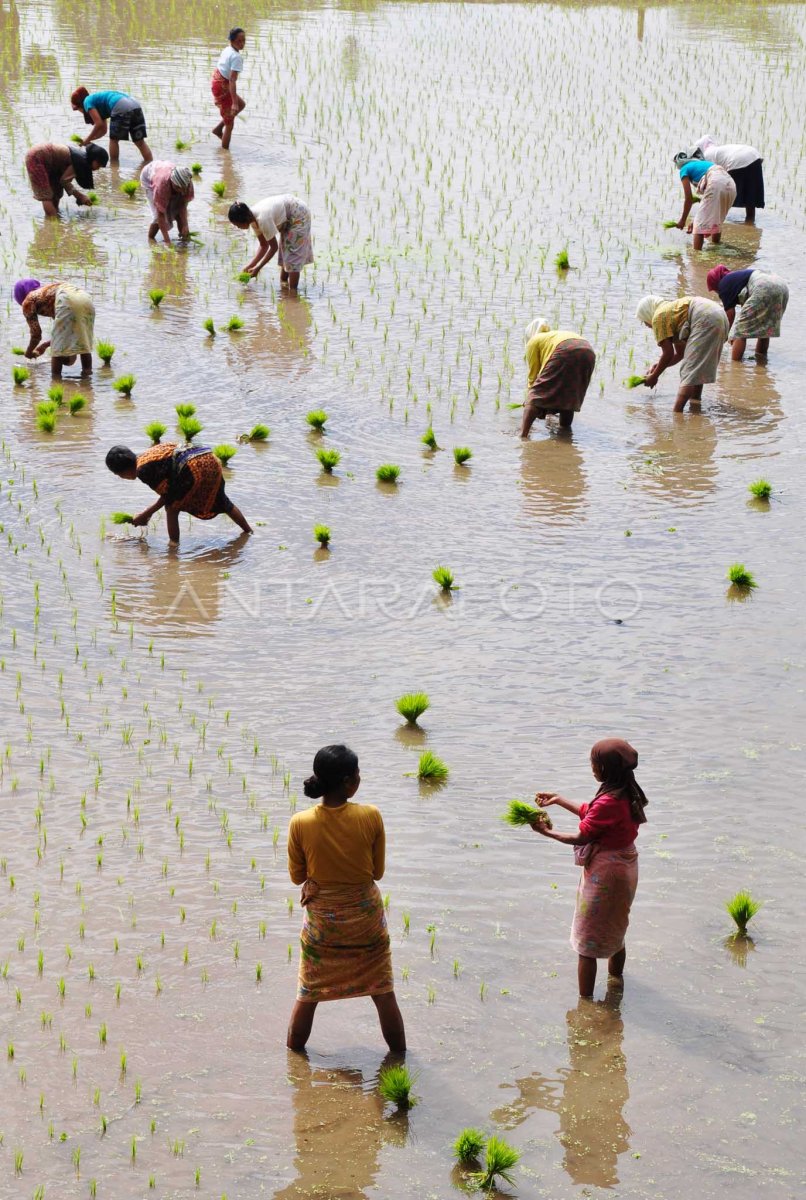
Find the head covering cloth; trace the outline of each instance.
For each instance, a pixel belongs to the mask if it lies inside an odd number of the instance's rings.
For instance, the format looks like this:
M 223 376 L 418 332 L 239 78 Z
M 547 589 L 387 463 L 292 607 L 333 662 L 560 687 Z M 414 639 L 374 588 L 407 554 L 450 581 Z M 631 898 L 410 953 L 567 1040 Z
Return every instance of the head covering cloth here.
M 527 326 L 524 335 L 524 341 L 527 345 L 531 338 L 539 334 L 548 332 L 551 328 L 550 324 L 546 318 L 541 317 L 533 320 Z
M 730 271 L 728 267 L 724 264 L 720 264 L 708 271 L 706 278 L 706 284 L 709 292 L 716 292 L 721 281 Z
M 638 752 L 627 742 L 621 739 L 611 738 L 598 741 L 591 750 L 591 761 L 602 779 L 596 796 L 605 795 L 624 796 L 629 802 L 633 820 L 638 824 L 646 823 L 645 809 L 648 799 L 634 777 L 634 771 L 638 763 Z
M 643 323 L 647 324 L 651 324 L 658 306 L 663 302 L 663 298 L 655 294 L 650 294 L 643 297 L 639 303 L 636 310 L 636 318 Z
M 192 173 L 188 168 L 182 167 L 174 167 L 170 176 L 170 181 L 173 187 L 178 191 L 183 193 L 187 191 L 192 183 Z
M 17 280 L 13 288 L 13 297 L 16 302 L 21 305 L 30 292 L 37 290 L 41 285 L 40 281 L 32 278 Z

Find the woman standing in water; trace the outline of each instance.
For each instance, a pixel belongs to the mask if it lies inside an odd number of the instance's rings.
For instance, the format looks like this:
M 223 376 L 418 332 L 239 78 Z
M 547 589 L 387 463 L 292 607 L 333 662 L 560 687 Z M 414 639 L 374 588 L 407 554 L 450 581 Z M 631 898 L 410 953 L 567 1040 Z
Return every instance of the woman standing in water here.
M 731 330 L 732 356 L 733 361 L 741 361 L 749 338 L 756 338 L 756 358 L 767 359 L 770 338 L 780 336 L 781 321 L 788 305 L 789 289 L 785 281 L 775 274 L 752 268 L 731 271 L 723 263 L 708 272 L 706 279 L 708 290 L 717 293 L 726 313 Z M 734 322 L 737 305 L 741 309 L 739 318 Z
M 641 300 L 636 311 L 636 318 L 650 328 L 661 351 L 661 356 L 644 378 L 644 385 L 654 389 L 663 371 L 680 361 L 680 385 L 674 407 L 674 412 L 684 412 L 687 403 L 700 404 L 703 385 L 715 381 L 720 356 L 729 331 L 728 320 L 721 306 L 708 299 L 690 296 L 667 302 L 657 295 L 648 295 Z
M 625 937 L 638 880 L 638 858 L 635 842 L 640 825 L 646 821 L 645 810 L 648 800 L 634 777 L 639 755 L 630 744 L 620 739 L 606 739 L 595 743 L 590 754 L 591 770 L 600 785 L 592 802 L 579 804 L 552 793 L 538 793 L 536 799 L 543 808 L 558 805 L 580 818 L 578 834 L 561 834 L 537 820 L 531 825 L 535 832 L 574 848 L 575 859 L 582 868 L 571 935 L 571 944 L 578 956 L 578 977 L 580 997 L 592 998 L 599 958 L 607 958 L 609 976 L 618 983 L 622 982 L 626 957 Z
M 689 232 L 693 231 L 693 246 L 696 251 L 702 249 L 706 238 L 710 238 L 713 244 L 720 243 L 722 226 L 736 198 L 737 192 L 736 184 L 724 168 L 709 160 L 689 157 L 686 152 L 681 152 L 674 159 L 683 186 L 684 198 L 683 212 L 676 226 L 681 230 L 686 229 L 689 215 L 694 203 L 692 187 L 696 188 L 701 198 L 696 215 L 688 228 Z
M 520 437 L 526 439 L 535 420 L 545 418 L 547 414 L 558 414 L 560 428 L 571 428 L 575 413 L 581 409 L 596 362 L 595 352 L 589 342 L 574 333 L 551 329 L 548 320 L 539 317 L 528 325 L 525 332 L 525 360 L 528 366 L 528 394 L 524 410 Z
M 280 272 L 280 282 L 293 290 L 297 289 L 302 268 L 313 262 L 310 209 L 300 200 L 290 195 L 270 197 L 250 206 L 242 202 L 236 202 L 229 209 L 228 217 L 231 223 L 243 230 L 253 227 L 259 243 L 259 250 L 243 270 L 255 278 L 277 253 Z
M 73 182 L 77 181 L 82 188 L 93 188 L 93 171 L 107 166 L 109 159 L 107 151 L 102 147 L 95 145 L 84 148 L 63 146 L 50 143 L 42 143 L 32 147 L 25 156 L 25 165 L 34 198 L 41 202 L 46 216 L 58 216 L 60 199 L 65 194 L 74 198 L 78 206 L 91 206 L 91 200 L 81 191 L 74 188 Z
M 41 357 L 49 348 L 51 353 L 51 374 L 53 379 L 61 379 L 63 366 L 71 366 L 80 357 L 82 378 L 92 374 L 92 353 L 94 337 L 95 307 L 88 293 L 67 283 L 53 282 L 44 286 L 36 279 L 22 279 L 15 284 L 13 294 L 29 326 L 30 338 L 24 357 L 31 359 Z M 53 324 L 50 341 L 42 341 L 41 317 L 52 318 Z
M 382 1034 L 391 1050 L 401 1052 L 406 1050 L 404 1023 L 394 993 L 390 943 L 382 899 L 376 881 L 383 877 L 385 866 L 385 830 L 380 812 L 375 806 L 350 803 L 361 783 L 357 755 L 341 744 L 322 747 L 315 756 L 312 775 L 303 783 L 306 797 L 320 798 L 320 803 L 292 817 L 288 834 L 288 862 L 291 881 L 302 886 L 301 903 L 305 911 L 302 931 L 298 991 L 288 1030 L 287 1045 L 292 1050 L 302 1050 L 309 1038 L 318 1002 L 370 995 L 378 1013 Z
M 243 51 L 246 39 L 245 31 L 238 26 L 230 30 L 228 46 L 222 51 L 213 74 L 211 87 L 214 101 L 220 112 L 221 122 L 212 130 L 213 134 L 221 140 L 222 148 L 229 149 L 235 119 L 245 108 L 246 102 L 237 92 L 237 81 L 243 70 Z

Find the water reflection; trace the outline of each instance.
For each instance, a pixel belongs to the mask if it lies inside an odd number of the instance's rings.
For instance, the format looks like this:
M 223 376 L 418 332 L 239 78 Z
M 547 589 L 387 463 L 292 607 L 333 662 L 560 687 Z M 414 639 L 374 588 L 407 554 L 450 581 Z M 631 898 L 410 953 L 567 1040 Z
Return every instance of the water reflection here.
M 408 1114 L 400 1113 L 384 1118 L 385 1103 L 373 1085 L 368 1091 L 361 1069 L 312 1065 L 307 1054 L 288 1052 L 288 1078 L 293 1087 L 295 1158 L 296 1179 L 275 1193 L 274 1200 L 309 1200 L 316 1195 L 332 1200 L 362 1200 L 375 1185 L 379 1169 L 379 1156 L 384 1145 L 404 1145 L 408 1134 Z
M 671 414 L 665 410 L 659 413 L 651 403 L 641 411 L 650 436 L 641 442 L 638 451 L 631 454 L 631 466 L 637 482 L 649 491 L 667 495 L 671 498 L 696 498 L 715 490 L 717 478 L 715 455 L 717 444 L 717 433 L 715 423 L 704 411 L 685 414 Z
M 619 1184 L 618 1158 L 629 1149 L 630 1128 L 623 1115 L 623 1108 L 629 1098 L 626 1063 L 622 1045 L 624 1028 L 616 997 L 610 997 L 602 1004 L 582 1000 L 566 1014 L 569 1066 L 558 1070 L 556 1080 L 535 1074 L 513 1082 L 518 1095 L 512 1102 L 490 1115 L 507 1130 L 522 1124 L 534 1109 L 556 1113 L 559 1117 L 559 1138 L 564 1150 L 563 1166 L 574 1184 L 610 1188 Z
M 86 208 L 80 211 L 76 210 L 56 220 L 45 220 L 38 223 L 28 249 L 28 264 L 31 270 L 41 272 L 36 277 L 47 276 L 51 279 L 65 278 L 64 267 L 85 268 L 104 266 L 107 262 L 107 254 L 96 246 L 94 239 L 94 218 Z
M 572 439 L 566 436 L 551 436 L 523 443 L 521 451 L 521 488 L 524 510 L 527 514 L 549 522 L 568 522 L 575 518 L 585 507 L 586 478 L 583 455 Z

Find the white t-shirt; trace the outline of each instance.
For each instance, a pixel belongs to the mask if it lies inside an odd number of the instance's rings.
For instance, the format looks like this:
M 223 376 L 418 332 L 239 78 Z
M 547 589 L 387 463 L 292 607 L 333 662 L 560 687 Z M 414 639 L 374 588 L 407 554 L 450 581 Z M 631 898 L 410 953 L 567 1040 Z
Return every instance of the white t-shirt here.
M 279 238 L 279 229 L 287 222 L 286 196 L 273 196 L 249 206 L 262 233 L 268 240 Z
M 717 145 L 710 136 L 706 135 L 696 144 L 708 160 L 715 162 L 726 170 L 739 170 L 748 166 L 762 157 L 760 153 L 752 146 L 741 144 L 735 144 Z
M 229 43 L 222 53 L 218 61 L 218 70 L 225 79 L 230 80 L 232 70 L 239 74 L 243 71 L 243 55 L 238 51 Z

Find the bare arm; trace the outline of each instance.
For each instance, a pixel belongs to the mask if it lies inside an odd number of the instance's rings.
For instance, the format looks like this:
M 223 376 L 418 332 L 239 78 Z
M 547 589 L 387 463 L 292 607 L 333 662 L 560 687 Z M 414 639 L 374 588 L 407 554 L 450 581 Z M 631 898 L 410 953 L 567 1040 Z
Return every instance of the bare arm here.
M 170 232 L 166 212 L 159 211 L 157 218 L 157 223 L 164 240 L 165 244 L 170 245 L 171 243 Z
M 645 385 L 651 388 L 656 385 L 661 374 L 669 367 L 682 358 L 682 352 L 677 356 L 676 346 L 681 344 L 676 342 L 671 338 L 666 338 L 660 343 L 661 351 L 661 356 L 646 376 L 644 381 Z
M 681 217 L 677 224 L 677 228 L 681 229 L 685 229 L 688 216 L 693 205 L 693 200 L 691 183 L 688 177 L 683 177 L 682 182 L 684 194 L 684 203 L 683 212 Z
M 27 318 L 29 327 L 30 334 L 29 343 L 25 351 L 25 357 L 30 358 L 37 357 L 35 352 L 42 339 L 42 331 L 36 313 L 31 318 Z
M 730 330 L 731 329 L 735 319 L 735 307 L 725 310 Z
M 265 237 L 256 221 L 251 225 L 255 231 L 259 244 L 258 250 L 251 261 L 247 265 L 243 270 L 247 271 L 253 270 L 258 263 L 265 254 L 269 246 L 269 242 Z
M 542 822 L 536 822 L 532 827 L 533 831 L 565 845 L 576 846 L 586 845 L 597 839 L 587 836 L 578 834 L 563 834 L 553 830 L 548 830 Z
M 581 805 L 558 795 L 553 793 L 541 792 L 537 792 L 535 798 L 537 803 L 542 807 L 548 807 L 552 805 L 556 805 L 579 817 Z
M 93 127 L 80 144 L 85 147 L 91 143 L 105 136 L 108 128 L 108 123 L 106 119 L 101 116 L 97 109 L 93 108 L 88 113 L 93 122 Z
M 153 505 L 143 511 L 134 518 L 132 524 L 137 527 L 141 527 L 147 525 L 151 518 L 160 510 L 166 506 L 166 497 L 160 497 Z
M 259 272 L 274 256 L 278 249 L 278 243 L 277 239 L 273 237 L 265 245 L 265 249 L 261 245 L 261 254 L 255 264 L 251 269 L 251 273 L 256 276 Z

